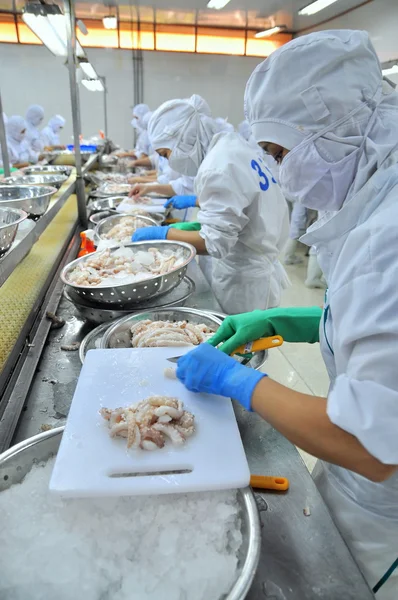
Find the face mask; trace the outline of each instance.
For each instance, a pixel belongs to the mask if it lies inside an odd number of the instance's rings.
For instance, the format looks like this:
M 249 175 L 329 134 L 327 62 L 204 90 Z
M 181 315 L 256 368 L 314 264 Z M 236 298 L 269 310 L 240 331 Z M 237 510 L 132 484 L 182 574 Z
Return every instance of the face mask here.
M 346 197 L 355 176 L 355 172 L 359 157 L 359 148 L 338 162 L 328 162 L 320 156 L 313 139 L 301 143 L 284 157 L 279 169 L 279 182 L 282 192 L 288 200 L 300 203 L 309 208 L 321 211 L 336 211 L 340 209 Z
M 201 155 L 199 140 L 196 140 L 191 152 L 183 152 L 177 147 L 172 152 L 169 158 L 169 166 L 175 171 L 184 175 L 194 177 L 197 175 L 198 170 L 203 158 Z

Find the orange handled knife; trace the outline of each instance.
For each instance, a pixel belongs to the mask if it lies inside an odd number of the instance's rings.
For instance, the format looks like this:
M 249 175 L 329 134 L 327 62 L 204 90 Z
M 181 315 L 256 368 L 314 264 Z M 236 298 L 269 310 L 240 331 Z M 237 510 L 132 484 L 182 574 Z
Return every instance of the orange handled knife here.
M 252 353 L 280 346 L 283 344 L 283 339 L 280 335 L 270 337 L 262 338 L 238 347 L 231 354 L 231 356 L 238 353 L 241 354 L 245 354 Z M 171 357 L 167 359 L 169 361 L 173 363 L 177 363 L 181 355 L 179 356 Z

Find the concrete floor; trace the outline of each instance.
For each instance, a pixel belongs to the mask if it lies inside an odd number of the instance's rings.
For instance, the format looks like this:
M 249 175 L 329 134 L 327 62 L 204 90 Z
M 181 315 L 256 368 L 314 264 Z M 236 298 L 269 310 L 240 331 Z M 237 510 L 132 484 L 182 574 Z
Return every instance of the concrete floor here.
M 269 351 L 268 359 L 264 368 L 268 375 L 280 383 L 303 393 L 326 397 L 329 385 L 329 381 L 326 369 L 321 356 L 319 344 L 285 343 L 282 347 Z M 324 298 L 324 290 L 318 289 L 309 289 L 305 287 L 304 283 L 308 258 L 303 256 L 303 263 L 285 267 L 292 285 L 284 291 L 281 306 L 311 306 L 315 305 L 322 306 Z M 310 472 L 311 472 L 317 459 L 298 448 Z

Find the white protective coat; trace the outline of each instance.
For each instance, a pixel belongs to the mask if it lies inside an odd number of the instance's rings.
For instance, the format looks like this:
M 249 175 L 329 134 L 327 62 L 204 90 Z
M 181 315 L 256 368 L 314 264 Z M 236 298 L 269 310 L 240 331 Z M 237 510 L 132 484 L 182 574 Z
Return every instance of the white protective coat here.
M 30 162 L 35 163 L 38 161 L 40 155 L 44 148 L 44 145 L 42 140 L 40 131 L 38 128 L 42 122 L 44 117 L 44 109 L 38 105 L 32 105 L 28 109 L 26 115 L 27 129 L 25 139 L 29 146 L 30 156 Z
M 366 32 L 347 31 L 318 32 L 297 39 L 278 50 L 253 73 L 246 90 L 246 110 L 258 141 L 270 141 L 292 150 L 316 135 L 315 146 L 321 158 L 296 182 L 299 190 L 305 182 L 333 181 L 327 172 L 322 170 L 326 156 L 333 168 L 352 154 L 356 161 L 351 180 L 338 183 L 349 186 L 340 211 L 324 213 L 300 240 L 316 250 L 320 266 L 329 285 L 320 326 L 321 351 L 329 373 L 331 385 L 327 400 L 327 413 L 332 422 L 357 438 L 367 451 L 385 465 L 398 465 L 398 374 L 396 353 L 398 345 L 398 233 L 398 95 L 382 79 L 380 64 Z M 398 471 L 383 483 L 375 483 L 351 471 L 328 463 L 320 463 L 314 472 L 315 480 L 343 536 L 372 588 L 380 580 L 398 557 Z M 396 600 L 398 596 L 398 569 L 376 595 L 377 600 Z M 319 197 L 320 205 L 326 201 Z
M 28 163 L 30 158 L 29 146 L 25 139 L 25 134 L 21 133 L 26 129 L 27 125 L 25 120 L 20 116 L 11 116 L 6 123 L 6 129 L 7 145 L 10 164 L 13 165 Z
M 59 135 L 61 131 L 65 124 L 65 119 L 60 115 L 56 115 L 50 119 L 48 125 L 44 127 L 41 133 L 41 139 L 44 147 L 60 146 L 60 139 Z
M 215 136 L 199 169 L 195 182 L 195 191 L 199 199 L 200 207 L 198 219 L 202 226 L 200 233 L 205 240 L 208 253 L 213 258 L 212 281 L 213 290 L 224 311 L 229 314 L 278 306 L 280 302 L 281 291 L 288 283 L 286 274 L 278 258 L 288 236 L 288 213 L 286 203 L 277 184 L 272 181 L 272 175 L 263 161 L 260 149 L 257 153 L 237 133 L 221 134 Z

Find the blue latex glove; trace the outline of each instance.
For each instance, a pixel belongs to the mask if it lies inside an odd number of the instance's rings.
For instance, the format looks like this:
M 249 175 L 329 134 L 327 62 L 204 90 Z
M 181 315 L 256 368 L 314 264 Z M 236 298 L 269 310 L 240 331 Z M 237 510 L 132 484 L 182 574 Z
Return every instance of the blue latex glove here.
M 132 242 L 148 241 L 153 240 L 166 240 L 168 232 L 170 228 L 169 226 L 153 226 L 149 227 L 138 228 L 135 232 L 132 237 Z
M 171 207 L 177 209 L 183 209 L 196 206 L 196 202 L 197 196 L 193 195 L 178 195 L 169 199 L 164 205 L 165 208 Z
M 204 343 L 199 346 L 179 359 L 176 373 L 177 377 L 191 392 L 204 392 L 234 398 L 247 410 L 251 411 L 251 400 L 254 389 L 259 381 L 266 375 L 242 365 L 234 359 L 208 344 Z

